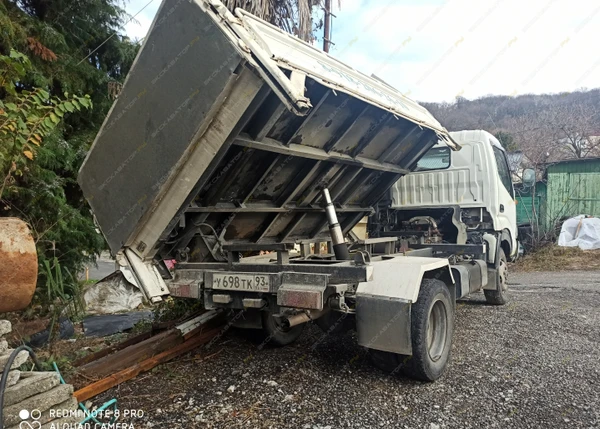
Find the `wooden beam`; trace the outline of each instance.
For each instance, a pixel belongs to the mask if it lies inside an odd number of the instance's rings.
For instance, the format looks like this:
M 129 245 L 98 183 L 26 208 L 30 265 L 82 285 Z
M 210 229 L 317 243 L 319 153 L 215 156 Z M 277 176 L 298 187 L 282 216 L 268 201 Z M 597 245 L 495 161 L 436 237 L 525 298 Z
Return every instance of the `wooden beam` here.
M 200 315 L 178 325 L 174 328 L 149 338 L 132 342 L 126 342 L 113 353 L 114 349 L 110 348 L 104 350 L 98 353 L 103 355 L 96 360 L 88 362 L 79 367 L 78 374 L 82 375 L 88 378 L 99 378 L 123 369 L 128 367 L 145 359 L 149 358 L 183 342 L 188 338 L 205 329 L 206 329 L 207 323 L 211 322 L 210 326 L 214 326 L 213 318 L 217 323 L 221 323 L 217 318 L 221 311 L 203 311 Z
M 171 329 L 148 339 L 82 366 L 78 368 L 78 374 L 87 378 L 96 379 L 102 378 L 131 366 L 139 362 L 152 357 L 179 345 L 184 342 L 182 332 L 176 329 Z
M 149 338 L 154 334 L 151 330 L 128 339 L 112 346 L 110 346 L 96 352 L 83 357 L 72 362 L 72 366 L 77 367 L 81 366 L 104 357 L 115 352 L 131 346 L 136 344 Z
M 74 394 L 78 402 L 83 402 L 120 384 L 135 377 L 139 374 L 150 370 L 158 365 L 190 351 L 208 342 L 217 335 L 221 331 L 221 327 L 216 327 L 195 336 L 184 342 L 170 349 L 130 367 L 120 371 L 105 378 L 76 391 Z

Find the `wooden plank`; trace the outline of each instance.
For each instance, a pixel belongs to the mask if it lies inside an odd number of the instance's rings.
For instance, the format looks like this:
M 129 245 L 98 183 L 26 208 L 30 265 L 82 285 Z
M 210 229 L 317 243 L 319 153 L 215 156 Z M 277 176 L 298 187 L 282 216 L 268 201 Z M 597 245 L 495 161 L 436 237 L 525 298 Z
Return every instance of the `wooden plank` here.
M 98 379 L 133 365 L 139 362 L 159 354 L 184 342 L 183 334 L 177 329 L 172 329 L 159 334 L 138 343 L 80 367 L 78 373 L 87 378 Z
M 151 330 L 128 339 L 115 345 L 110 346 L 98 351 L 99 352 L 92 353 L 79 359 L 75 360 L 72 364 L 74 367 L 78 367 L 99 359 L 115 352 L 136 344 L 149 338 L 154 334 Z
M 89 363 L 98 361 L 105 357 L 99 364 L 109 366 L 112 359 L 122 363 L 121 359 L 123 354 L 129 355 L 133 351 L 138 349 L 133 346 L 144 341 L 150 348 L 154 341 L 145 341 L 152 338 L 156 341 L 161 341 L 156 333 L 158 325 L 164 328 L 176 328 L 170 330 L 178 330 L 184 340 L 201 332 L 208 326 L 212 327 L 223 322 L 219 317 L 223 311 L 219 310 L 207 311 L 202 310 L 199 314 L 175 326 L 176 321 L 167 322 L 163 322 L 159 324 L 153 325 L 153 330 L 136 336 L 120 343 L 84 357 L 74 362 L 72 366 L 85 368 L 94 367 Z M 114 353 L 125 349 L 128 349 L 119 354 Z M 154 351 L 157 350 L 155 345 Z
M 168 350 L 109 376 L 105 378 L 76 391 L 74 395 L 79 402 L 83 402 L 101 393 L 126 381 L 131 379 L 141 373 L 149 370 L 176 357 L 188 352 L 208 342 L 221 331 L 221 327 L 216 327 L 191 338 L 188 340 Z

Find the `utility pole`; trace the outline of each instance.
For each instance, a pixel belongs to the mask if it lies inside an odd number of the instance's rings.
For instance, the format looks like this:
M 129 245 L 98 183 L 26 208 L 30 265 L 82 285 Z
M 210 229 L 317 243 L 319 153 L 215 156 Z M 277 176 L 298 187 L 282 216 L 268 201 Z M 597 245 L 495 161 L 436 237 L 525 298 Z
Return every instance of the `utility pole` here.
M 324 52 L 329 52 L 331 41 L 331 0 L 325 0 L 324 28 L 323 47 Z

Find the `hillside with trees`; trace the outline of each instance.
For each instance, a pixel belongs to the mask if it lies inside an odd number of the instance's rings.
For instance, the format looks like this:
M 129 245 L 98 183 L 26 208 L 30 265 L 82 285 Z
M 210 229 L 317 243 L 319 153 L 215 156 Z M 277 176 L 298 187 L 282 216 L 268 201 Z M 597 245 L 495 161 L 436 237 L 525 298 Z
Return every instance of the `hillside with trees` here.
M 469 129 L 484 129 L 494 134 L 509 151 L 521 151 L 531 167 L 564 159 L 595 157 L 600 156 L 600 89 L 593 90 L 556 94 L 527 94 L 514 97 L 508 96 L 488 96 L 473 100 L 458 97 L 454 103 L 422 103 L 450 131 Z

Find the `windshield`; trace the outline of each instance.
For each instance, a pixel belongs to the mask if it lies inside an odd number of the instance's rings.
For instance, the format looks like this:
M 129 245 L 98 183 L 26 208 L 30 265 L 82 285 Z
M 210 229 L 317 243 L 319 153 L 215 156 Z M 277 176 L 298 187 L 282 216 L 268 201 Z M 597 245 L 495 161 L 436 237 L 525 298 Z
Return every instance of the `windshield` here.
M 450 164 L 450 148 L 446 147 L 432 147 L 418 162 L 415 171 L 422 171 L 444 169 L 449 168 Z
M 504 151 L 496 147 L 493 147 L 493 150 L 497 165 L 498 171 L 501 181 L 505 188 L 514 199 L 511 175 Z

